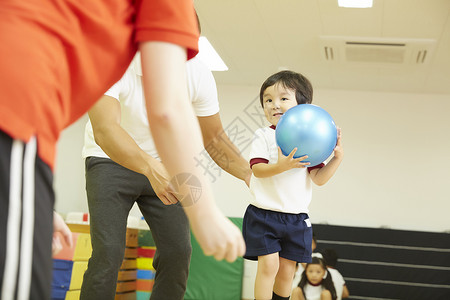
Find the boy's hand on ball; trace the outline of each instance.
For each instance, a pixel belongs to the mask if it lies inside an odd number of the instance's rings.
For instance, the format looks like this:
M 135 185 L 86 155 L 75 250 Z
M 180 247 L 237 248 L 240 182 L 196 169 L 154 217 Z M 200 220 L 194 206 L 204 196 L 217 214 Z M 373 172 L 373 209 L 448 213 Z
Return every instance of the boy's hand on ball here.
M 344 154 L 344 153 L 341 140 L 342 135 L 342 131 L 340 127 L 337 127 L 337 141 L 336 146 L 334 149 L 334 156 L 338 159 L 342 159 Z
M 308 158 L 308 156 L 307 155 L 296 158 L 294 158 L 294 156 L 298 148 L 294 148 L 288 156 L 283 155 L 283 154 L 280 147 L 278 147 L 278 159 L 277 164 L 279 165 L 280 169 L 284 171 L 289 170 L 293 168 L 302 168 L 306 167 L 311 164 L 308 162 L 304 162 L 302 161 Z

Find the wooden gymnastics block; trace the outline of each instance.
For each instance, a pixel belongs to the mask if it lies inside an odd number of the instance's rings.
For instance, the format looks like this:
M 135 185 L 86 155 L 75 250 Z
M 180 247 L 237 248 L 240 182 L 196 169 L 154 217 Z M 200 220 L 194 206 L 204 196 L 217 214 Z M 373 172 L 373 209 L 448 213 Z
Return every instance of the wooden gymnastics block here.
M 72 232 L 72 239 L 73 247 L 71 248 L 66 244 L 61 234 L 57 233 L 61 241 L 62 246 L 63 246 L 62 250 L 53 256 L 54 259 L 68 260 L 77 261 L 87 261 L 91 257 L 92 249 L 90 238 L 90 234 Z
M 151 292 L 154 284 L 154 280 L 149 280 L 139 279 L 137 280 L 136 281 L 136 290 L 138 291 L 142 291 Z
M 117 284 L 116 289 L 116 293 L 127 292 L 136 290 L 136 281 L 134 280 L 130 281 L 118 281 Z
M 77 290 L 81 289 L 81 287 L 83 279 L 84 274 L 87 269 L 88 263 L 87 261 L 74 261 L 72 269 L 72 271 L 70 283 L 69 290 Z
M 90 226 L 87 224 L 81 224 L 71 223 L 67 223 L 67 224 L 69 228 L 72 232 L 72 233 L 74 232 L 81 233 L 85 233 L 90 234 Z
M 126 238 L 126 246 L 129 247 L 138 247 L 138 229 L 128 228 L 127 227 Z
M 120 293 L 116 293 L 115 298 L 115 300 L 136 300 L 136 292 L 134 291 L 130 292 Z M 148 300 L 149 298 L 145 299 Z
M 65 300 L 79 300 L 80 298 L 80 296 L 81 290 L 70 290 L 66 292 Z
M 66 294 L 67 294 L 67 290 L 65 289 L 54 287 L 52 285 L 51 292 L 51 299 L 54 300 L 65 300 Z
M 138 246 L 140 247 L 144 246 L 153 247 L 155 246 L 155 242 L 154 241 L 150 230 L 139 230 L 138 233 Z
M 51 287 L 52 285 L 52 294 L 56 294 L 51 298 L 64 299 L 65 297 L 65 292 L 62 291 L 68 291 L 71 282 L 72 270 L 74 262 L 73 261 L 65 260 L 53 259 L 53 275 L 52 282 Z
M 139 247 L 137 251 L 137 256 L 140 257 L 146 257 L 153 258 L 155 256 L 156 248 L 157 247 L 147 247 L 143 246 L 145 247 Z
M 154 270 L 153 265 L 153 258 L 138 257 L 136 260 L 137 268 L 138 269 L 150 270 Z
M 53 271 L 52 288 L 64 290 L 76 290 L 81 289 L 84 274 L 87 268 L 88 261 L 73 261 L 53 259 Z
M 136 300 L 146 300 L 150 299 L 151 293 L 151 292 L 140 291 L 136 291 Z
M 125 249 L 124 258 L 137 258 L 138 256 L 138 248 L 134 248 L 126 247 Z
M 146 270 L 138 269 L 137 272 L 137 279 L 145 279 L 150 280 L 155 278 L 155 271 L 153 270 Z
M 118 277 L 117 281 L 123 281 L 136 280 L 137 278 L 137 270 L 119 270 Z
M 120 269 L 136 269 L 137 267 L 136 259 L 134 258 L 132 259 L 125 259 L 122 261 L 122 265 L 121 265 Z

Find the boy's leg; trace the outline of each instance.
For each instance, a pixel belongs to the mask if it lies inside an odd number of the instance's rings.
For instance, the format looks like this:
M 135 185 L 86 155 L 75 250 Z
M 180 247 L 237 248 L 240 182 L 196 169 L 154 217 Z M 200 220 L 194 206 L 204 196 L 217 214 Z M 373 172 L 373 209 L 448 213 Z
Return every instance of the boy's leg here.
M 154 285 L 152 290 L 151 299 L 161 299 L 182 300 L 185 293 L 191 255 L 191 249 L 189 223 L 181 204 L 169 205 L 164 205 L 152 191 L 153 195 L 149 195 L 138 200 L 139 207 L 151 229 L 152 234 L 157 249 L 153 263 L 156 272 Z
M 277 295 L 274 291 L 272 298 L 272 300 L 289 300 L 290 298 L 290 296 L 284 297 Z
M 115 295 L 118 272 L 124 256 L 126 236 L 127 217 L 136 197 L 136 190 L 141 189 L 135 185 L 139 182 L 139 174 L 131 171 L 115 163 L 110 159 L 94 157 L 88 157 L 86 161 L 86 186 L 90 217 L 90 229 L 93 252 L 88 264 L 88 268 L 84 275 L 80 299 L 90 299 L 94 300 L 101 299 L 114 299 Z
M 25 144 L 21 141 L 14 140 L 3 132 L 0 131 L 0 265 L 0 299 L 49 299 L 52 276 L 53 262 L 51 256 L 51 250 L 53 226 L 53 214 L 54 194 L 52 188 L 53 176 L 51 170 L 36 154 L 37 145 L 35 137 Z
M 254 296 L 256 300 L 261 300 L 272 299 L 273 289 L 275 278 L 279 268 L 279 259 L 278 252 L 270 254 L 261 256 L 258 257 L 257 275 L 256 273 Z
M 291 293 L 293 277 L 294 277 L 296 265 L 296 262 L 291 260 L 280 257 L 279 260 L 279 269 L 277 274 L 275 278 L 274 290 L 274 294 L 280 298 L 272 298 L 275 299 L 287 299 Z

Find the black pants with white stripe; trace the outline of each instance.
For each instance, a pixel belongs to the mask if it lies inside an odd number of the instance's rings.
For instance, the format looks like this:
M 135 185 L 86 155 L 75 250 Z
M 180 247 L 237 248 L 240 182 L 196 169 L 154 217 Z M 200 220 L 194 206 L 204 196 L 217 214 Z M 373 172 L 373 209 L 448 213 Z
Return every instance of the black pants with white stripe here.
M 1 300 L 20 299 L 50 299 L 50 291 L 52 275 L 52 265 L 51 250 L 53 227 L 53 216 L 54 194 L 52 186 L 53 175 L 50 167 L 37 156 L 37 146 L 36 139 L 32 138 L 28 143 L 13 139 L 0 130 L 0 282 Z

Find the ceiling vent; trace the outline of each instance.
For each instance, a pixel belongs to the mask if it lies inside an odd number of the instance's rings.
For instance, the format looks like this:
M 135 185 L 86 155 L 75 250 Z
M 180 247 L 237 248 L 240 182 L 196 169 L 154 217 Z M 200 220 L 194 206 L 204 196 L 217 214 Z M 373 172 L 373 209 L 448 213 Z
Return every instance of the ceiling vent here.
M 423 66 L 428 64 L 432 57 L 435 41 L 431 39 L 393 39 L 371 38 L 345 37 L 327 36 L 320 36 L 320 47 L 321 55 L 325 61 L 330 62 L 364 65 L 383 66 L 403 66 L 407 65 L 414 66 Z

